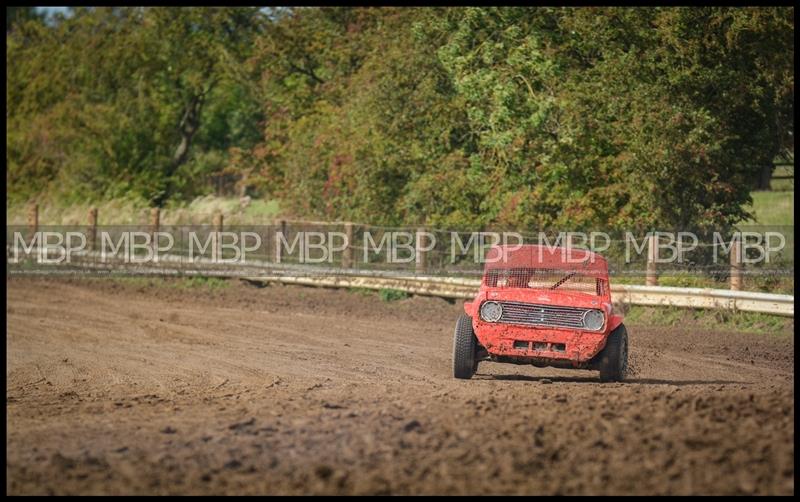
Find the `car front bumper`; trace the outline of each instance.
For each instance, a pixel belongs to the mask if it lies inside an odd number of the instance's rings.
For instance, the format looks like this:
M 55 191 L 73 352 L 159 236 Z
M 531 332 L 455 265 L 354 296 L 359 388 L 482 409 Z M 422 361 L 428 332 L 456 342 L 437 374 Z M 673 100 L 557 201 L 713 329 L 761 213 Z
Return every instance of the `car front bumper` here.
M 606 330 L 592 332 L 580 330 L 531 327 L 500 323 L 489 323 L 478 320 L 473 322 L 473 328 L 479 342 L 486 350 L 491 358 L 502 361 L 526 363 L 525 362 L 548 364 L 550 362 L 559 363 L 568 362 L 577 367 L 589 361 L 604 348 L 608 334 Z

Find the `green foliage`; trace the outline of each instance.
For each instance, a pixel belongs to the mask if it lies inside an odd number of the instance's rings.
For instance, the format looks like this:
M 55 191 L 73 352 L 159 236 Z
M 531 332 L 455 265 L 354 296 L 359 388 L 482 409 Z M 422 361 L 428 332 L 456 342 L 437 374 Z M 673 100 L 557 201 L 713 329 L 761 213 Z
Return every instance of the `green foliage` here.
M 793 135 L 793 10 L 789 8 L 269 8 L 265 9 L 75 8 L 72 15 L 49 25 L 36 21 L 18 21 L 7 34 L 7 197 L 13 204 L 40 195 L 81 202 L 122 196 L 174 207 L 216 191 L 278 200 L 282 210 L 295 216 L 354 220 L 386 225 L 424 224 L 441 228 L 616 229 L 627 227 L 726 227 L 751 217 L 749 193 L 764 166 L 791 147 Z
M 261 85 L 274 111 L 261 152 L 263 178 L 274 196 L 285 196 L 288 207 L 301 214 L 366 220 L 383 224 L 421 223 L 450 228 L 496 226 L 531 229 L 536 227 L 727 226 L 745 218 L 750 187 L 762 164 L 776 154 L 791 136 L 792 85 L 790 58 L 775 55 L 793 53 L 790 9 L 648 9 L 470 8 L 385 10 L 315 9 L 292 11 L 276 23 L 279 41 L 261 45 L 255 56 L 268 67 Z
M 175 283 L 178 288 L 189 289 L 201 289 L 213 291 L 230 287 L 230 282 L 225 279 L 216 277 L 200 276 L 190 276 L 192 277 L 183 278 Z
M 379 295 L 380 299 L 385 302 L 391 302 L 408 298 L 410 297 L 410 294 L 404 291 L 392 289 L 379 289 Z

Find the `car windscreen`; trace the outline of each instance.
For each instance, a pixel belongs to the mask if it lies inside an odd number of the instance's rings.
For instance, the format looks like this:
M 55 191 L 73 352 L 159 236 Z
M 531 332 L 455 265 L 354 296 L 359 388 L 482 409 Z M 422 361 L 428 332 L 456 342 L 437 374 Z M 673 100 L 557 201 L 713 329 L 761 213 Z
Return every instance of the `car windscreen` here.
M 596 295 L 604 295 L 605 281 L 592 274 L 586 274 L 579 270 L 531 268 L 493 268 L 487 270 L 484 276 L 484 284 L 489 287 L 496 288 L 525 288 L 543 290 L 574 292 Z

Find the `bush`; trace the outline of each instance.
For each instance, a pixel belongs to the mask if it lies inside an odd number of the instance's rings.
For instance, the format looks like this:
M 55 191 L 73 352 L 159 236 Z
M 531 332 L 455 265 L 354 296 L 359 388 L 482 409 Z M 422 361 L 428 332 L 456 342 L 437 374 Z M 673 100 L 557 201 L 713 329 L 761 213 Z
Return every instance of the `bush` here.
M 382 301 L 386 302 L 390 302 L 405 299 L 410 297 L 411 295 L 407 292 L 394 289 L 382 289 L 379 291 L 379 295 Z

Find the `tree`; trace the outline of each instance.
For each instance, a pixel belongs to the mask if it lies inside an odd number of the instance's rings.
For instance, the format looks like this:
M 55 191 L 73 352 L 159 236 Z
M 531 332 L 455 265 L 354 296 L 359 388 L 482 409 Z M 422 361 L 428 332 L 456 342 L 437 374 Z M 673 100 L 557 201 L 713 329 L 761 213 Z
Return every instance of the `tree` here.
M 7 34 L 15 23 L 23 23 L 29 21 L 42 22 L 44 19 L 44 14 L 39 11 L 37 7 L 14 7 L 8 6 L 6 9 L 6 28 Z
M 9 133 L 8 182 L 22 193 L 41 190 L 55 182 L 72 197 L 113 197 L 132 192 L 159 205 L 188 185 L 178 172 L 186 163 L 208 146 L 222 150 L 253 140 L 260 114 L 254 111 L 254 98 L 244 91 L 245 85 L 237 81 L 231 68 L 242 64 L 260 27 L 261 13 L 253 8 L 177 9 L 137 8 L 80 8 L 52 28 L 28 24 L 8 36 L 9 88 L 7 95 Z M 204 119 L 215 128 L 215 135 L 203 134 Z M 226 118 L 251 121 L 246 125 L 226 123 Z M 26 187 L 33 167 L 36 185 Z M 221 169 L 218 162 L 209 169 Z
M 76 8 L 71 16 L 52 23 L 20 22 L 7 35 L 7 178 L 10 198 L 23 199 L 40 191 L 67 198 L 109 198 L 133 194 L 159 206 L 213 191 L 213 177 L 228 176 L 253 195 L 280 199 L 287 213 L 330 219 L 344 218 L 388 225 L 417 224 L 456 228 L 497 227 L 531 230 L 551 228 L 728 227 L 746 218 L 750 192 L 778 154 L 791 146 L 793 137 L 793 8 L 342 8 L 250 9 Z

